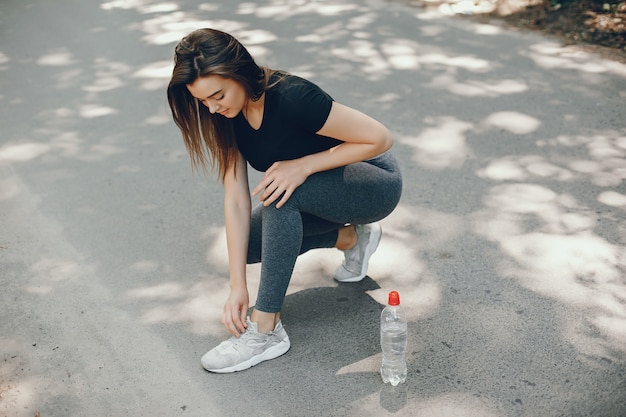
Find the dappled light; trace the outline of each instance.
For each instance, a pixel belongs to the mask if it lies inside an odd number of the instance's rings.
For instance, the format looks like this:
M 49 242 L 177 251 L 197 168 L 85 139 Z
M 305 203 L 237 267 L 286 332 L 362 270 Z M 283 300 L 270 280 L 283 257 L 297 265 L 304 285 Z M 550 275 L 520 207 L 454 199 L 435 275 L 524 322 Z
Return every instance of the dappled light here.
M 482 59 L 471 56 L 466 56 L 462 55 L 458 56 L 449 56 L 438 53 L 429 53 L 425 54 L 421 54 L 419 58 L 419 62 L 428 65 L 435 65 L 447 67 L 459 68 L 474 72 L 484 72 L 489 70 L 490 66 L 489 62 Z
M 172 12 L 178 10 L 179 6 L 174 2 L 157 2 L 155 5 L 153 0 L 112 0 L 110 1 L 105 1 L 101 3 L 100 7 L 105 10 L 124 9 L 134 9 L 143 14 L 147 14 L 163 12 Z
M 601 193 L 598 197 L 598 201 L 606 205 L 614 207 L 620 207 L 626 210 L 626 195 L 613 191 L 607 191 Z
M 535 131 L 540 127 L 541 123 L 538 119 L 518 112 L 505 111 L 503 112 L 497 112 L 488 116 L 483 122 L 486 126 L 498 128 L 517 135 L 526 135 Z
M 571 149 L 577 149 L 579 154 L 586 153 L 587 159 L 573 158 L 568 160 L 561 158 L 551 162 L 541 155 L 512 155 L 492 160 L 482 169 L 477 172 L 482 177 L 500 181 L 504 180 L 521 181 L 532 178 L 550 178 L 562 181 L 570 181 L 583 178 L 589 178 L 593 184 L 604 187 L 617 186 L 621 185 L 626 178 L 626 149 L 624 149 L 624 136 L 609 132 L 593 136 L 561 136 L 547 141 L 542 140 L 537 143 L 542 147 Z M 537 120 L 530 119 L 523 123 L 524 115 L 520 118 L 513 117 L 509 118 L 494 119 L 490 116 L 487 120 L 492 120 L 492 124 L 500 124 L 501 127 L 514 133 L 516 129 L 520 129 L 521 134 Z M 508 120 L 513 120 L 509 125 Z
M 626 179 L 626 132 L 600 132 L 594 135 L 580 136 L 560 136 L 553 140 L 549 141 L 545 144 L 550 147 L 563 146 L 567 148 L 582 148 L 587 154 L 587 159 L 581 159 L 573 158 L 567 163 L 567 167 L 579 177 L 588 176 L 592 183 L 598 186 L 604 187 L 621 186 Z
M 529 89 L 527 84 L 522 81 L 516 80 L 489 80 L 485 81 L 477 80 L 469 80 L 464 83 L 455 82 L 454 79 L 445 80 L 441 79 L 437 80 L 441 83 L 442 87 L 447 89 L 452 93 L 462 96 L 475 97 L 485 96 L 483 97 L 497 97 L 506 94 L 524 93 Z
M 22 144 L 6 145 L 0 148 L 0 161 L 13 162 L 28 161 L 36 158 L 41 155 L 46 153 L 50 149 L 50 145 L 39 143 L 20 143 Z
M 189 287 L 177 282 L 162 283 L 154 286 L 134 289 L 127 292 L 126 297 L 133 302 L 141 302 L 146 304 L 146 308 L 140 318 L 143 323 L 150 324 L 156 324 L 160 323 L 173 324 L 184 323 L 188 327 L 188 331 L 194 334 L 201 335 L 213 334 L 223 338 L 227 334 L 219 319 L 222 311 L 222 304 L 228 295 L 228 286 L 211 284 L 217 277 L 202 277 L 197 283 Z
M 491 162 L 484 168 L 476 172 L 479 176 L 497 181 L 523 181 L 533 177 L 546 178 L 553 178 L 563 182 L 574 178 L 574 174 L 569 170 L 558 166 L 546 160 L 546 158 L 540 155 L 522 155 L 520 156 L 507 156 Z
M 609 73 L 626 76 L 626 65 L 615 61 L 600 59 L 593 56 L 589 53 L 571 46 L 564 46 L 554 42 L 545 42 L 531 45 L 527 54 L 539 66 L 546 69 L 566 69 L 577 70 L 586 73 L 596 74 Z
M 94 84 L 90 85 L 83 85 L 82 88 L 85 92 L 99 93 L 123 87 L 125 84 L 123 78 L 130 71 L 130 67 L 126 64 L 121 62 L 111 61 L 104 58 L 97 58 L 93 63 L 95 77 Z
M 52 67 L 61 66 L 67 66 L 76 63 L 71 52 L 63 50 L 59 51 L 47 54 L 41 57 L 37 61 L 37 65 L 48 66 L 54 66 Z
M 459 14 L 484 14 L 489 13 L 495 10 L 497 6 L 497 2 L 489 1 L 461 0 L 462 1 L 450 2 L 444 2 L 438 7 L 438 11 L 445 15 L 453 16 Z
M 405 391 L 404 396 L 400 396 L 395 392 L 391 392 L 384 390 L 380 393 L 375 393 L 347 405 L 347 410 L 352 416 L 367 415 L 377 415 L 374 413 L 386 413 L 391 410 L 393 416 L 404 417 L 504 417 L 497 404 L 480 396 L 474 396 L 464 392 L 451 392 L 432 398 L 419 397 L 407 399 Z M 385 395 L 390 397 L 388 404 L 385 400 Z M 401 387 L 396 390 L 406 390 L 406 388 Z M 405 401 L 400 402 L 401 398 Z
M 423 212 L 416 217 L 412 208 L 400 206 L 391 217 L 382 223 L 386 238 L 372 260 L 371 276 L 375 278 L 380 288 L 367 293 L 380 304 L 385 304 L 388 292 L 393 288 L 403 294 L 403 301 L 410 320 L 416 321 L 434 314 L 441 299 L 439 284 L 436 276 L 419 257 L 420 247 L 411 243 L 413 233 L 423 236 L 430 246 L 443 247 L 461 233 L 462 224 L 460 220 L 438 213 Z M 222 305 L 228 294 L 227 278 L 228 272 L 225 232 L 223 228 L 206 230 L 204 237 L 210 242 L 207 258 L 210 270 L 221 274 L 213 277 L 202 277 L 201 281 L 188 286 L 182 283 L 166 282 L 151 286 L 134 288 L 125 294 L 127 298 L 144 302 L 148 305 L 142 316 L 142 320 L 147 323 L 188 323 L 192 332 L 196 334 L 209 334 L 225 335 L 220 321 L 210 318 L 221 317 Z M 335 268 L 341 263 L 342 257 L 339 251 L 332 249 L 309 251 L 298 259 L 287 295 L 295 294 L 308 288 L 335 287 L 339 284 L 331 278 Z M 256 299 L 260 271 L 260 264 L 248 265 L 248 283 L 251 303 Z M 163 267 L 151 261 L 142 261 L 130 267 L 134 271 L 141 274 L 151 274 Z
M 106 106 L 97 105 L 93 104 L 87 104 L 82 106 L 79 110 L 79 116 L 86 118 L 93 118 L 105 116 L 114 114 L 118 112 L 116 109 Z
M 298 15 L 315 13 L 324 16 L 337 16 L 344 12 L 354 10 L 359 7 L 354 4 L 329 4 L 323 1 L 307 1 L 299 0 L 295 1 L 283 0 L 272 0 L 266 5 L 250 2 L 239 5 L 238 9 L 238 13 L 244 15 L 249 15 L 251 14 L 263 19 L 274 19 L 278 21 L 282 21 L 294 17 Z
M 407 313 L 412 320 L 419 320 L 434 314 L 441 301 L 440 280 L 435 271 L 429 269 L 429 264 L 419 255 L 428 249 L 445 252 L 448 244 L 460 236 L 464 231 L 463 221 L 455 216 L 444 213 L 431 211 L 417 207 L 400 205 L 392 215 L 382 223 L 386 239 L 382 242 L 379 251 L 372 257 L 371 274 L 381 286 L 380 290 L 370 291 L 371 296 L 382 305 L 386 305 L 386 297 L 391 288 L 397 289 L 403 297 L 403 302 L 407 307 Z
M 369 372 L 374 373 L 379 372 L 382 358 L 382 353 L 378 353 L 364 359 L 348 365 L 342 368 L 337 371 L 336 375 L 341 375 L 355 373 L 360 373 Z
M 169 60 L 167 61 L 162 61 L 150 63 L 134 72 L 132 76 L 141 80 L 142 80 L 141 87 L 146 90 L 162 90 L 166 88 L 173 69 L 173 62 Z
M 475 33 L 482 35 L 487 35 L 489 36 L 498 35 L 502 33 L 502 28 L 499 26 L 491 24 L 478 24 L 474 26 Z
M 334 48 L 331 52 L 339 59 L 346 59 L 362 65 L 362 69 L 365 73 L 369 74 L 372 79 L 379 79 L 388 74 L 391 66 L 389 62 L 384 57 L 375 44 L 367 40 L 356 39 L 349 42 L 349 44 L 342 48 Z
M 85 71 L 81 69 L 70 69 L 58 73 L 54 75 L 53 80 L 55 83 L 53 87 L 59 90 L 71 89 L 76 87 L 75 83 L 77 79 L 84 75 Z
M 471 153 L 465 134 L 468 130 L 472 129 L 473 124 L 449 116 L 426 120 L 424 123 L 435 126 L 427 128 L 417 137 L 400 137 L 399 141 L 413 150 L 413 161 L 420 166 L 431 169 L 460 168 Z
M 84 272 L 84 268 L 80 265 L 72 261 L 57 259 L 43 259 L 36 264 L 32 266 L 31 271 L 37 279 L 37 284 L 24 289 L 28 292 L 39 294 L 47 294 L 54 290 L 54 284 L 63 281 L 75 279 L 79 279 Z
M 199 20 L 192 15 L 182 12 L 176 12 L 169 14 L 165 14 L 145 20 L 141 23 L 141 27 L 145 35 L 141 38 L 145 43 L 156 45 L 163 45 L 172 44 L 178 42 L 181 38 L 197 28 L 210 27 L 218 27 L 227 32 L 236 32 L 242 30 L 245 26 L 242 22 L 223 20 Z
M 418 45 L 414 42 L 407 40 L 402 40 L 398 39 L 392 41 L 385 45 L 382 45 L 382 50 L 386 53 L 388 61 L 395 70 L 416 70 L 419 66 L 419 58 L 417 53 Z
M 8 68 L 6 65 L 10 60 L 6 54 L 4 52 L 0 51 L 0 71 L 7 70 Z
M 20 321 L 6 323 L 0 343 L 9 351 L 0 362 L 0 400 L 0 415 L 8 402 L 29 412 L 40 406 L 79 404 L 75 410 L 98 410 L 110 400 L 84 394 L 102 391 L 120 400 L 110 413 L 121 415 L 153 398 L 152 414 L 202 413 L 210 406 L 218 415 L 236 404 L 241 415 L 250 412 L 233 394 L 272 379 L 272 403 L 255 404 L 260 415 L 288 415 L 288 398 L 325 398 L 318 413 L 348 416 L 509 416 L 548 410 L 545 414 L 598 411 L 580 404 L 622 406 L 615 390 L 622 389 L 626 349 L 626 132 L 624 117 L 626 66 L 571 45 L 510 31 L 504 25 L 448 18 L 438 10 L 407 6 L 407 2 L 288 0 L 201 2 L 169 0 L 106 0 L 74 3 L 71 17 L 58 5 L 37 0 L 30 8 L 10 1 L 1 31 L 6 40 L 0 52 L 0 125 L 0 251 L 6 315 Z M 292 337 L 292 350 L 276 363 L 219 381 L 199 368 L 198 356 L 229 335 L 221 323 L 223 305 L 230 292 L 221 182 L 213 175 L 192 174 L 186 149 L 172 120 L 165 93 L 173 69 L 173 46 L 186 34 L 203 26 L 234 33 L 260 63 L 311 79 L 343 103 L 368 113 L 389 127 L 404 177 L 403 198 L 395 211 L 381 222 L 384 236 L 362 283 L 340 284 L 331 278 L 343 255 L 335 249 L 312 250 L 298 258 L 286 299 L 285 326 Z M 381 384 L 377 320 L 391 289 L 399 291 L 409 319 L 409 378 L 397 391 Z M 251 306 L 256 300 L 261 265 L 247 266 Z M 308 384 L 287 384 L 281 377 L 306 363 Z M 26 26 L 39 41 L 23 46 Z M 184 402 L 171 386 L 189 386 Z M 250 170 L 250 186 L 256 186 L 260 174 Z M 458 2 L 447 7 L 470 8 L 470 2 Z M 157 383 L 162 371 L 172 378 Z
M 583 205 L 570 195 L 557 193 L 547 188 L 529 184 L 512 184 L 494 187 L 485 202 L 486 208 L 477 216 L 476 231 L 498 243 L 506 256 L 500 265 L 501 273 L 506 277 L 516 278 L 524 286 L 543 295 L 573 306 L 590 310 L 589 323 L 597 327 L 607 339 L 603 342 L 610 348 L 603 352 L 604 356 L 613 357 L 612 351 L 626 351 L 626 281 L 623 274 L 626 269 L 626 252 L 623 246 L 616 245 L 595 234 L 596 217 L 593 211 Z
M 31 267 L 31 270 L 34 274 L 44 276 L 49 280 L 55 282 L 79 278 L 80 274 L 84 272 L 84 269 L 74 262 L 57 259 L 43 259 Z

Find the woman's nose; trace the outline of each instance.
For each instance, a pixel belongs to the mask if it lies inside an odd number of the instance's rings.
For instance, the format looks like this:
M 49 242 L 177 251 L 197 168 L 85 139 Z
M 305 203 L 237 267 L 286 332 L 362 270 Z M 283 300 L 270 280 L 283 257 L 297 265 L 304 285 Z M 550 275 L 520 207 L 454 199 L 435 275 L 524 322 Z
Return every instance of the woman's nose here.
M 216 113 L 219 108 L 219 106 L 217 103 L 213 103 L 207 100 L 207 101 L 204 102 L 205 105 L 209 110 L 212 114 Z

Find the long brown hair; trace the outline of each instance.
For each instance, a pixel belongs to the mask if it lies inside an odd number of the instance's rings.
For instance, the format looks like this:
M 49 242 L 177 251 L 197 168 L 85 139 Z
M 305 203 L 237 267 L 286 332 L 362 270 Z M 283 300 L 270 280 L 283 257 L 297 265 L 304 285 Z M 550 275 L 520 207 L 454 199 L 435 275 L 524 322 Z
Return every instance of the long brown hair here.
M 190 156 L 193 168 L 206 168 L 208 161 L 213 166 L 217 163 L 219 176 L 223 180 L 227 169 L 233 164 L 237 163 L 236 153 L 237 145 L 231 120 L 217 114 L 212 114 L 192 96 L 186 86 L 192 84 L 199 78 L 211 75 L 218 75 L 241 83 L 249 98 L 255 101 L 260 99 L 266 89 L 270 88 L 269 81 L 271 75 L 277 72 L 257 65 L 252 57 L 243 45 L 231 35 L 217 30 L 205 28 L 197 30 L 184 37 L 175 48 L 174 70 L 166 92 L 174 121 L 181 131 L 187 149 Z

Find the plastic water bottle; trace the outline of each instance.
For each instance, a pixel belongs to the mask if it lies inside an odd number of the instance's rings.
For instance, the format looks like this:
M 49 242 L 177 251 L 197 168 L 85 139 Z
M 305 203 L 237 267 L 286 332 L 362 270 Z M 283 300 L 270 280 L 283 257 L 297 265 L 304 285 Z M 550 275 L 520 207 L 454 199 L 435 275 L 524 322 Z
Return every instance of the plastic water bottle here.
M 406 356 L 407 334 L 407 322 L 405 314 L 400 305 L 400 298 L 397 291 L 391 291 L 388 296 L 388 305 L 383 310 L 381 314 L 381 324 L 380 329 L 382 356 L 381 375 L 384 383 L 391 383 L 392 386 L 396 386 L 400 383 L 405 382 L 407 373 Z

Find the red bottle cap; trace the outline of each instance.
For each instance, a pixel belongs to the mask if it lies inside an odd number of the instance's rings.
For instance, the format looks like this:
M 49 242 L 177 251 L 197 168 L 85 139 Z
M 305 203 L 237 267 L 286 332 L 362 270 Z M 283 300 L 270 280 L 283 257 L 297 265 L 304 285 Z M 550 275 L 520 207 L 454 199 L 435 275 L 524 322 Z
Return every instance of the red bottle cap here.
M 396 306 L 400 304 L 400 300 L 399 293 L 396 291 L 391 291 L 388 296 L 388 305 L 392 306 Z

